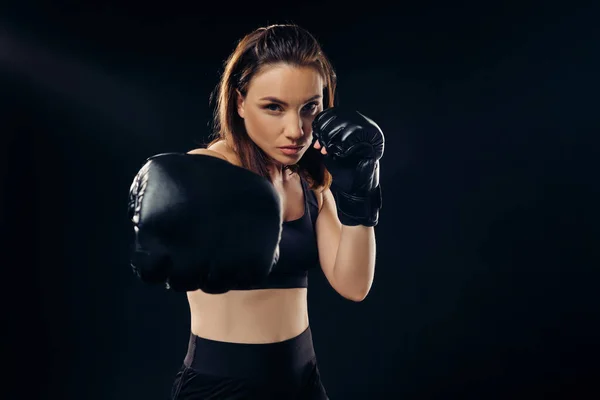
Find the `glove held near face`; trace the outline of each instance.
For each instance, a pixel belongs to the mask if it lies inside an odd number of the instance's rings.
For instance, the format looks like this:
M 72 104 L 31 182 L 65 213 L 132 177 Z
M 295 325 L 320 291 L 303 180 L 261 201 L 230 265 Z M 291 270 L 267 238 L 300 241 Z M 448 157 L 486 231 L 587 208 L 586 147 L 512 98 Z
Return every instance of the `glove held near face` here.
M 334 107 L 326 110 L 319 114 L 313 122 L 313 135 L 327 151 L 323 160 L 326 168 L 331 173 L 333 180 L 331 189 L 336 201 L 338 217 L 343 225 L 351 226 L 362 225 L 371 227 L 377 225 L 381 206 L 381 190 L 379 180 L 379 160 L 383 155 L 385 139 L 381 130 L 374 121 L 356 111 Z

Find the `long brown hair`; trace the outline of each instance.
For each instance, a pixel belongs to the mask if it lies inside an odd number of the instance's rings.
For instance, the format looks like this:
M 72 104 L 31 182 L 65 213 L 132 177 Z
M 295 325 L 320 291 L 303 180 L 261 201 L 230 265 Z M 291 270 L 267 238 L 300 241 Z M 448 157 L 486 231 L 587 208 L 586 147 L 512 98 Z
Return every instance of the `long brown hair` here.
M 245 97 L 250 82 L 257 72 L 267 65 L 278 63 L 315 68 L 323 77 L 325 84 L 323 96 L 323 107 L 328 108 L 334 106 L 336 83 L 336 75 L 331 63 L 326 56 L 314 36 L 306 30 L 294 24 L 283 24 L 259 28 L 243 37 L 238 43 L 235 49 L 225 62 L 220 81 L 211 97 L 211 101 L 216 100 L 213 123 L 213 139 L 207 146 L 221 140 L 226 140 L 232 144 L 241 161 L 242 166 L 270 180 L 268 169 L 270 161 L 267 155 L 251 140 L 246 131 L 243 120 L 237 113 L 237 90 Z M 324 166 L 319 151 L 310 146 L 297 164 L 287 167 L 301 175 L 308 181 L 312 189 L 321 189 L 329 187 L 331 183 L 331 176 Z

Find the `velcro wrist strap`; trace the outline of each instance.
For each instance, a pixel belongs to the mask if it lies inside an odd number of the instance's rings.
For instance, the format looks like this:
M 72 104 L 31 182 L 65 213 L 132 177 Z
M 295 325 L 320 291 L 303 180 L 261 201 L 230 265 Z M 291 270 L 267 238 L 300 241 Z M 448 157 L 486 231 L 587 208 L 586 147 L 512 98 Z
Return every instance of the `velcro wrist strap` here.
M 379 211 L 382 206 L 382 200 L 381 185 L 378 185 L 373 191 L 361 196 L 340 191 L 334 192 L 338 214 L 340 221 L 343 225 L 352 226 L 362 225 L 371 227 L 378 225 Z

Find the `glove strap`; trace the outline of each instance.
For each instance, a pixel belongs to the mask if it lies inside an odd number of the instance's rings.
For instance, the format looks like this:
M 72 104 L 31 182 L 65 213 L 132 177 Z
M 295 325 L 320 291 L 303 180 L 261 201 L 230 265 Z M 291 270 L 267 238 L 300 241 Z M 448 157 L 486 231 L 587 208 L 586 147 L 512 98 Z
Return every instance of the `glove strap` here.
M 338 212 L 338 217 L 343 225 L 350 226 L 356 226 L 361 225 L 371 227 L 378 225 L 379 211 L 382 206 L 381 184 L 365 196 L 358 196 L 340 191 L 335 191 L 334 194 L 336 200 L 336 204 Z

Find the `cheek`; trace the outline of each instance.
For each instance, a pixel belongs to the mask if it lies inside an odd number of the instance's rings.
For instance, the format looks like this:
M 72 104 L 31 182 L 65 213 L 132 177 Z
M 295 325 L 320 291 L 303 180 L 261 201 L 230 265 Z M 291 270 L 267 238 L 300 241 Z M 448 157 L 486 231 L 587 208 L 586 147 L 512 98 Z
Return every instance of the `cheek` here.
M 272 137 L 277 136 L 279 131 L 277 119 L 262 112 L 255 112 L 250 115 L 246 117 L 245 122 L 248 133 L 252 138 L 256 138 L 265 139 Z
M 304 117 L 303 120 L 302 127 L 305 135 L 312 135 L 312 124 L 315 118 L 316 118 L 316 114 L 306 117 Z

